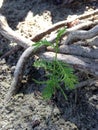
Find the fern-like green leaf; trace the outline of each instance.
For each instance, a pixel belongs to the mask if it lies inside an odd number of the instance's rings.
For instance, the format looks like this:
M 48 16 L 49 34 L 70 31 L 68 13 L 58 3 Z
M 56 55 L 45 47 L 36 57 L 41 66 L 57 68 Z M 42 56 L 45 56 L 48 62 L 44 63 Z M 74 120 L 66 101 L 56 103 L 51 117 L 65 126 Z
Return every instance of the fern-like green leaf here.
M 62 83 L 63 81 L 65 85 L 66 86 L 70 89 L 74 89 L 75 84 L 78 83 L 77 77 L 73 74 L 74 71 L 69 65 L 62 62 L 58 62 L 60 61 L 56 62 L 58 63 L 58 68 L 59 66 L 61 71 L 60 72 L 63 77 L 62 79 Z
M 42 46 L 44 45 L 47 46 L 51 46 L 53 47 L 55 51 L 55 55 L 54 60 L 50 62 L 51 61 L 42 60 L 42 59 L 35 61 L 34 66 L 38 68 L 40 68 L 40 67 L 44 69 L 45 69 L 46 74 L 47 78 L 47 80 L 45 81 L 38 81 L 34 79 L 32 80 L 35 82 L 39 84 L 44 84 L 46 85 L 45 89 L 44 89 L 42 94 L 45 99 L 50 99 L 52 96 L 56 91 L 56 89 L 59 89 L 62 93 L 64 95 L 65 99 L 67 99 L 66 94 L 65 95 L 64 91 L 61 86 L 60 86 L 62 82 L 64 83 L 65 87 L 65 88 L 70 89 L 74 89 L 75 84 L 78 83 L 77 77 L 74 75 L 74 71 L 73 68 L 72 68 L 67 64 L 57 60 L 58 46 L 59 48 L 58 44 L 61 37 L 64 33 L 66 29 L 65 28 L 60 30 L 59 29 L 56 39 L 56 44 L 55 46 L 46 40 L 42 40 L 38 42 L 36 42 L 33 46 L 37 49 Z
M 45 89 L 43 90 L 42 94 L 44 99 L 50 99 L 55 92 L 56 90 L 57 85 L 58 87 L 58 82 L 55 82 L 55 79 L 53 75 L 51 75 L 50 79 L 47 80 Z
M 67 28 L 62 28 L 64 29 L 61 29 L 57 31 L 57 35 L 56 39 L 59 40 L 64 33 L 65 33 L 66 29 Z
M 41 47 L 42 46 L 52 46 L 52 44 L 46 40 L 42 40 L 38 42 L 37 42 L 31 46 L 35 46 L 35 49 L 37 49 Z

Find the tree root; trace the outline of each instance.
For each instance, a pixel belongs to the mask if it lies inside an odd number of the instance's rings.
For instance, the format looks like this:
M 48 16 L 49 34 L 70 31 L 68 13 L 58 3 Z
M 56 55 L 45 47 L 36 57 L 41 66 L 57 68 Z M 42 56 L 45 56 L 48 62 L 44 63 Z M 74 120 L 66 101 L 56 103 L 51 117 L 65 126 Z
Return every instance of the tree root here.
M 72 31 L 68 36 L 66 41 L 65 44 L 70 44 L 74 42 L 74 41 L 81 40 L 89 39 L 94 37 L 98 35 L 98 25 L 97 25 L 88 31 L 80 30 L 76 31 Z
M 14 31 L 9 27 L 5 17 L 0 14 L 0 33 L 9 40 L 15 42 L 19 45 L 26 49 L 27 48 L 33 45 L 35 43 L 32 41 L 39 41 L 41 39 L 46 35 L 56 30 L 61 27 L 67 26 L 68 22 L 72 22 L 73 20 L 73 19 L 69 21 L 70 20 L 66 20 L 55 24 L 45 31 L 39 34 L 38 34 L 35 36 L 30 40 L 20 35 Z M 94 25 L 98 24 L 98 21 L 86 21 L 85 23 L 85 21 L 71 28 L 67 29 L 66 30 L 65 34 L 63 36 L 67 35 L 73 31 L 81 29 L 85 29 L 91 26 L 95 26 Z M 98 10 L 91 12 L 84 15 L 81 15 L 74 19 L 80 18 L 80 19 L 88 17 L 95 14 L 98 14 Z M 56 36 L 57 36 L 57 32 L 55 35 L 54 33 L 54 37 L 53 35 L 51 39 L 51 37 L 47 40 L 51 42 L 51 41 L 55 40 Z
M 30 40 L 18 34 L 9 27 L 5 19 L 1 14 L 0 17 L 0 33 L 5 37 L 11 41 L 13 41 L 17 43 L 19 45 L 26 49 L 21 56 L 16 66 L 16 67 L 13 80 L 11 86 L 10 90 L 8 92 L 6 99 L 6 101 L 10 100 L 11 96 L 15 94 L 19 89 L 20 84 L 22 79 L 24 67 L 25 67 L 25 63 L 26 63 L 31 54 L 33 54 L 37 53 L 39 57 L 45 59 L 49 60 L 53 60 L 55 53 L 53 52 L 45 52 L 45 48 L 43 54 L 40 49 L 43 48 L 44 48 L 44 46 L 38 49 L 38 51 L 31 45 L 34 44 L 34 41 L 38 41 L 44 37 L 45 35 L 49 34 L 54 31 L 61 27 L 63 27 L 67 25 L 69 21 L 68 20 L 60 22 L 52 26 L 44 32 L 40 33 L 32 38 L 32 40 Z M 85 71 L 88 73 L 89 73 L 98 78 L 98 49 L 92 49 L 92 48 L 73 45 L 62 45 L 60 48 L 59 52 L 62 53 L 57 55 L 58 59 L 64 62 L 69 64 L 75 68 L 81 71 Z M 92 46 L 93 45 L 97 38 L 92 40 L 92 41 L 88 38 L 92 38 L 95 37 L 98 33 L 98 26 L 96 26 L 94 25 L 98 24 L 98 21 L 96 20 L 92 21 L 81 22 L 77 25 L 72 27 L 73 28 L 68 28 L 63 36 L 68 35 L 66 42 L 65 40 L 65 44 L 67 43 L 68 44 L 72 42 L 73 44 L 73 41 L 79 39 L 84 39 L 82 40 L 88 39 L 85 43 L 89 42 L 88 40 L 90 40 L 90 44 L 90 46 L 92 42 Z M 76 17 L 80 20 L 86 19 L 92 19 L 91 16 L 94 15 L 98 14 L 98 10 L 90 12 L 87 14 Z M 52 41 L 55 40 L 57 33 L 55 33 L 55 34 L 52 38 L 48 39 L 48 41 Z M 94 26 L 96 27 L 94 27 L 88 31 L 83 31 L 83 29 L 91 28 L 89 27 Z M 82 29 L 81 31 L 77 31 L 75 30 L 80 30 L 78 29 Z M 61 54 L 64 53 L 66 54 Z M 53 51 L 52 49 L 51 51 Z
M 67 54 L 79 56 L 84 57 L 95 59 L 98 59 L 98 48 L 94 49 L 89 47 L 85 47 L 80 45 L 61 45 L 59 48 L 59 53 Z M 52 47 L 47 47 L 47 50 L 52 51 L 54 51 Z
M 29 48 L 27 47 L 32 46 L 33 42 L 30 40 L 20 35 L 11 29 L 8 25 L 6 20 L 4 16 L 0 15 L 0 31 L 1 35 L 2 35 L 9 40 L 15 42 L 19 45 L 23 47 L 24 48 Z
M 96 37 L 90 39 L 86 39 L 82 41 L 79 41 L 73 43 L 76 45 L 78 45 L 92 47 L 93 49 L 93 45 L 94 46 L 98 47 L 98 36 L 94 36 Z M 62 43 L 65 44 L 65 42 Z
M 98 36 L 96 36 L 93 38 L 85 40 L 87 45 L 93 46 L 93 45 L 98 47 Z
M 77 30 L 86 29 L 90 28 L 88 27 L 94 26 L 98 24 L 98 23 L 97 19 L 96 21 L 91 22 L 93 21 L 86 21 L 79 24 L 75 26 L 74 26 L 71 28 L 66 29 L 66 31 L 63 35 L 62 38 L 66 36 L 67 34 L 69 36 L 71 32 L 73 32 Z M 56 38 L 57 34 L 56 32 L 53 36 L 47 39 L 49 42 L 53 42 Z M 66 42 L 67 45 L 67 41 L 64 42 L 65 43 Z
M 42 39 L 45 35 L 49 34 L 54 31 L 62 27 L 66 26 L 67 28 L 67 25 L 77 19 L 81 20 L 86 19 L 91 19 L 89 20 L 93 19 L 94 20 L 95 19 L 95 15 L 98 15 L 98 9 L 93 11 L 92 11 L 82 15 L 80 15 L 70 20 L 67 20 L 61 21 L 53 25 L 49 28 L 42 32 L 31 38 L 32 41 L 37 41 Z M 78 29 L 80 29 L 83 27 L 81 25 L 81 28 L 78 27 Z M 68 30 L 68 32 L 72 31 L 73 30 Z M 87 25 L 86 23 L 85 27 Z M 52 38 L 55 39 L 55 38 L 56 37 Z
M 23 70 L 25 66 L 25 64 L 30 56 L 33 52 L 35 48 L 34 47 L 30 47 L 26 49 L 23 53 L 19 59 L 17 64 L 16 67 L 14 74 L 14 77 L 10 88 L 5 99 L 5 102 L 8 102 L 10 100 L 11 96 L 12 96 L 17 93 L 17 92 L 19 89 L 23 74 Z
M 25 67 L 25 65 L 27 61 L 31 55 L 32 54 L 38 53 L 37 52 L 37 51 L 45 49 L 44 48 L 44 46 L 39 47 L 39 49 L 38 50 L 34 49 L 37 47 L 32 47 L 34 46 L 27 48 L 23 53 L 19 59 L 17 63 L 16 68 L 14 74 L 14 76 L 11 86 L 5 99 L 5 102 L 8 102 L 10 100 L 11 96 L 12 96 L 18 92 L 22 79 L 23 75 L 23 71 Z

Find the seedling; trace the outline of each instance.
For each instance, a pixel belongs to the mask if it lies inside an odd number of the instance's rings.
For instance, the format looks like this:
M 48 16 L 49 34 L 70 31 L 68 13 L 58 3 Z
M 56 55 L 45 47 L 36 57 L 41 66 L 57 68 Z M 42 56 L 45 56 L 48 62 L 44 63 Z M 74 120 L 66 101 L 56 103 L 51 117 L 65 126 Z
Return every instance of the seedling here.
M 44 68 L 44 71 L 45 69 L 47 79 L 44 81 L 40 81 L 33 79 L 36 83 L 41 84 L 45 84 L 46 86 L 43 91 L 42 94 L 43 98 L 45 99 L 49 99 L 51 98 L 54 93 L 55 95 L 56 90 L 58 90 L 59 89 L 62 93 L 65 99 L 67 99 L 67 97 L 62 87 L 61 86 L 62 83 L 64 83 L 65 89 L 70 89 L 70 90 L 75 88 L 75 84 L 78 83 L 77 77 L 74 75 L 74 71 L 73 68 L 71 68 L 68 64 L 61 61 L 58 61 L 57 56 L 57 54 L 59 50 L 59 42 L 61 38 L 61 37 L 64 33 L 66 31 L 65 27 L 64 29 L 59 30 L 57 34 L 56 40 L 55 41 L 55 45 L 51 43 L 46 40 L 42 40 L 38 42 L 37 42 L 33 45 L 36 46 L 36 49 L 43 45 L 47 46 L 51 46 L 53 47 L 55 51 L 55 55 L 53 60 L 52 61 L 48 61 L 41 59 L 40 59 L 36 61 L 35 60 L 34 67 L 39 68 Z

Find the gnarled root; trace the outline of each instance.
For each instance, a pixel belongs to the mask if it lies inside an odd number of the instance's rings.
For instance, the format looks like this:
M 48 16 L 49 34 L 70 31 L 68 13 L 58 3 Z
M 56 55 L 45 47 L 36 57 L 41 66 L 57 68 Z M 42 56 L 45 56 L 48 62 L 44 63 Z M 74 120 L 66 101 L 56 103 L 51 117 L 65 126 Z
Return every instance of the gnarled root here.
M 25 64 L 30 56 L 33 52 L 34 51 L 34 47 L 30 47 L 26 49 L 23 53 L 19 59 L 17 64 L 16 67 L 14 74 L 14 77 L 10 88 L 5 99 L 6 102 L 7 100 L 7 103 L 10 99 L 12 95 L 16 94 L 19 89 L 20 84 L 23 76 L 23 70 L 25 66 Z
M 98 59 L 98 48 L 93 49 L 95 48 L 86 47 L 79 45 L 74 44 L 70 45 L 61 45 L 59 48 L 59 53 L 63 54 L 67 54 L 79 56 L 87 58 L 86 57 L 88 58 L 97 59 Z M 47 47 L 47 50 L 52 51 L 53 51 L 55 50 L 51 47 Z
M 66 44 L 71 44 L 75 41 L 79 40 L 83 40 L 92 38 L 98 35 L 98 25 L 97 25 L 88 31 L 83 30 L 73 31 L 69 34 L 65 43 Z
M 29 58 L 30 58 L 31 54 L 35 54 L 37 51 L 37 49 L 33 46 L 28 48 L 23 52 L 23 53 L 19 59 L 15 69 L 14 76 L 11 86 L 5 99 L 5 103 L 7 101 L 8 102 L 10 100 L 11 96 L 12 96 L 17 93 L 20 87 L 21 81 L 22 81 L 24 66 L 25 68 L 25 64 Z M 39 47 L 39 51 L 38 49 L 39 52 L 41 48 L 43 50 L 44 48 L 44 46 Z
M 6 18 L 0 14 L 0 31 L 1 35 L 2 35 L 9 40 L 12 41 L 16 42 L 16 43 L 24 48 L 29 48 L 27 47 L 32 46 L 33 42 L 30 40 L 20 35 L 11 29 L 7 23 Z
M 32 40 L 30 40 L 21 36 L 11 29 L 8 25 L 5 19 L 1 14 L 0 16 L 0 33 L 5 37 L 10 40 L 15 42 L 19 45 L 26 49 L 23 53 L 18 62 L 16 66 L 16 67 L 13 80 L 9 91 L 6 98 L 6 101 L 10 100 L 11 96 L 15 94 L 19 89 L 19 85 L 21 82 L 23 75 L 23 71 L 25 66 L 25 62 L 27 61 L 31 54 L 32 54 L 36 53 L 37 50 L 31 45 L 35 43 L 32 41 L 38 41 L 44 37 L 46 35 L 58 29 L 58 28 L 66 26 L 69 21 L 63 21 L 56 24 L 52 26 L 43 32 L 33 37 Z M 67 45 L 64 45 L 60 46 L 59 52 L 62 54 L 58 54 L 58 60 L 60 60 L 69 64 L 75 68 L 76 69 L 78 69 L 82 71 L 86 71 L 91 74 L 98 78 L 98 49 L 94 50 L 92 48 L 86 47 Z M 90 43 L 90 45 L 97 45 L 95 42 L 97 38 L 98 33 L 98 21 L 94 20 L 95 21 L 90 21 L 84 22 L 72 27 L 73 28 L 67 28 L 65 34 L 62 36 L 69 35 L 65 44 L 73 43 L 73 41 L 78 39 L 82 39 L 86 41 L 85 43 L 88 44 Z M 40 53 L 42 51 L 38 50 L 37 55 L 41 58 L 47 59 L 49 60 L 53 60 L 55 54 L 54 52 L 50 52 Z M 89 14 L 81 15 L 74 19 L 77 19 L 82 20 L 86 18 L 90 20 L 92 18 L 89 16 L 98 14 L 98 10 L 91 12 Z M 52 41 L 56 38 L 57 34 L 56 32 L 55 34 L 52 38 L 48 39 L 48 41 Z M 88 31 L 86 31 L 82 30 L 92 26 L 93 28 Z M 96 36 L 93 40 L 88 38 L 91 38 L 95 37 Z M 81 31 L 75 31 L 78 30 L 81 29 Z M 64 54 L 61 53 L 66 53 Z M 95 26 L 96 24 L 97 26 Z M 53 51 L 52 49 L 51 51 Z M 78 51 L 79 49 L 79 53 Z M 93 27 L 94 26 L 96 27 Z

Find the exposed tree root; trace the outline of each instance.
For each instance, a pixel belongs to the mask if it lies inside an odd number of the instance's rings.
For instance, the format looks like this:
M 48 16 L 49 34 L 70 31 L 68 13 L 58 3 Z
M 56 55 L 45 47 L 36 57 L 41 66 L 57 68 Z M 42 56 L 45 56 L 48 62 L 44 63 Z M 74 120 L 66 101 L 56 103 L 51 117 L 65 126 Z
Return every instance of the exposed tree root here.
M 94 59 L 98 59 L 98 48 L 94 49 L 89 47 L 85 47 L 80 45 L 61 45 L 59 48 L 59 53 L 67 54 L 79 56 L 90 58 Z M 46 48 L 50 51 L 54 51 L 52 47 L 48 47 Z
M 53 60 L 55 53 L 53 52 L 46 52 L 42 53 L 40 49 L 42 48 L 37 49 L 39 50 L 38 51 L 31 45 L 34 44 L 34 41 L 38 41 L 44 37 L 46 35 L 56 30 L 61 27 L 63 27 L 67 25 L 69 21 L 68 20 L 60 22 L 50 27 L 50 28 L 43 32 L 33 37 L 32 40 L 30 40 L 18 34 L 9 27 L 6 21 L 5 16 L 4 18 L 1 14 L 0 16 L 0 33 L 5 37 L 11 41 L 13 41 L 17 43 L 19 45 L 26 49 L 21 56 L 16 66 L 16 67 L 13 80 L 9 91 L 6 98 L 6 101 L 10 100 L 11 96 L 15 94 L 19 90 L 19 86 L 21 82 L 23 74 L 23 71 L 26 63 L 31 54 L 33 54 L 37 53 L 37 55 L 41 58 L 43 58 L 49 60 Z M 80 46 L 76 44 L 77 45 L 64 45 L 60 46 L 59 50 L 58 59 L 69 64 L 75 68 L 81 71 L 84 71 L 93 75 L 93 76 L 98 78 L 98 48 L 94 49 L 87 47 Z M 97 41 L 98 37 L 97 38 L 98 32 L 98 25 L 97 27 L 98 22 L 97 20 L 91 21 L 86 21 L 85 23 L 85 18 L 86 19 L 92 20 L 91 16 L 94 17 L 91 15 L 98 15 L 98 10 L 90 12 L 87 14 L 79 16 L 76 18 L 74 19 L 84 20 L 84 22 L 81 23 L 81 22 L 75 26 L 71 27 L 73 28 L 68 28 L 63 36 L 68 35 L 67 39 L 65 42 L 65 44 L 73 43 L 74 40 L 81 39 L 85 40 L 84 44 L 97 45 L 98 45 Z M 49 39 L 48 40 L 48 41 L 52 41 L 55 40 L 57 33 L 55 33 L 55 35 Z M 92 26 L 93 28 L 87 31 L 82 30 L 85 29 L 91 28 Z M 44 47 L 45 46 L 41 47 L 44 48 Z M 52 48 L 51 51 L 53 51 Z M 80 31 L 75 31 L 78 30 Z M 94 39 L 89 39 L 92 38 Z M 49 49 L 48 47 L 47 50 Z M 81 32 L 80 30 L 81 28 Z
M 16 32 L 11 29 L 8 25 L 6 20 L 4 16 L 0 15 L 0 31 L 1 35 L 2 35 L 9 40 L 12 41 L 16 42 L 17 44 L 25 48 L 27 48 L 33 44 L 33 42 L 26 38 L 20 35 Z
M 58 60 L 60 60 L 73 66 L 73 67 L 78 69 L 84 71 L 84 70 L 89 72 L 98 77 L 98 62 L 97 62 L 94 60 L 91 61 L 91 59 L 79 57 L 79 56 L 66 55 L 62 54 L 58 54 Z M 11 87 L 7 95 L 6 100 L 7 101 L 9 101 L 12 95 L 16 94 L 19 89 L 19 85 L 21 82 L 23 74 L 24 66 L 25 68 L 25 63 L 33 52 L 35 51 L 35 48 L 33 47 L 28 47 L 30 48 L 26 49 L 20 58 L 16 66 L 16 69 L 14 73 L 14 77 L 13 81 L 11 85 Z M 55 55 L 55 53 L 51 52 L 46 52 L 38 55 L 40 56 L 38 57 L 49 60 L 53 60 L 53 59 Z
M 57 23 L 53 25 L 48 29 L 44 31 L 43 32 L 38 34 L 35 36 L 30 40 L 20 35 L 11 29 L 8 25 L 6 19 L 3 15 L 0 14 L 0 33 L 5 37 L 11 41 L 17 42 L 16 43 L 24 48 L 26 48 L 30 46 L 32 46 L 33 42 L 34 41 L 38 41 L 44 37 L 45 35 L 49 34 L 54 31 L 61 27 L 67 26 L 67 24 L 77 19 L 82 20 L 86 18 L 90 18 L 92 17 L 90 16 L 95 17 L 93 16 L 97 14 L 98 16 L 98 10 L 94 10 L 96 11 L 92 11 L 88 13 L 78 16 L 76 18 L 69 20 L 65 20 Z M 71 32 L 76 30 L 88 28 L 88 27 L 93 26 L 97 24 L 98 24 L 98 21 L 87 21 L 87 20 L 81 23 L 80 21 L 79 25 L 73 27 L 68 29 L 66 29 L 66 31 L 64 35 L 69 34 Z M 56 37 L 57 34 L 55 34 L 54 37 L 48 39 L 48 41 L 53 41 Z
M 92 46 L 94 45 L 98 47 L 98 36 L 95 37 L 90 39 L 84 40 L 87 42 L 85 43 L 89 45 Z
M 63 35 L 62 37 L 63 37 L 67 35 L 69 36 L 71 32 L 73 32 L 77 30 L 80 30 L 87 29 L 92 26 L 94 26 L 98 24 L 98 20 L 94 21 L 93 22 L 91 21 L 86 21 L 79 24 L 75 26 L 74 26 L 71 28 L 66 29 L 66 31 Z M 57 33 L 55 33 L 52 37 L 48 38 L 48 41 L 52 42 L 53 41 L 56 39 Z M 65 40 L 66 44 L 68 43 L 66 42 Z
M 16 67 L 14 74 L 14 76 L 11 86 L 5 99 L 5 102 L 8 102 L 10 99 L 12 95 L 16 94 L 19 89 L 23 74 L 23 70 L 25 66 L 25 64 L 30 56 L 33 52 L 34 51 L 34 47 L 30 47 L 26 49 L 23 53 L 19 59 L 17 64 Z
M 41 39 L 46 35 L 49 34 L 54 31 L 62 27 L 66 26 L 67 28 L 68 23 L 70 23 L 77 19 L 81 20 L 89 18 L 91 20 L 92 17 L 93 21 L 95 16 L 93 15 L 98 15 L 98 9 L 93 11 L 92 11 L 82 15 L 80 15 L 70 20 L 67 20 L 61 21 L 53 25 L 49 28 L 42 32 L 31 38 L 32 41 L 37 41 Z M 69 32 L 72 30 L 67 31 Z M 86 23 L 86 25 L 87 25 L 87 24 Z M 79 29 L 80 29 L 80 28 L 79 27 Z M 77 30 L 77 29 L 76 28 L 76 30 Z M 55 38 L 54 37 L 54 39 L 55 39 Z
M 24 48 L 28 48 L 29 46 L 33 46 L 31 45 L 35 43 L 33 41 L 38 41 L 46 35 L 50 33 L 55 30 L 57 30 L 57 29 L 66 25 L 67 25 L 68 21 L 67 20 L 65 21 L 60 22 L 54 25 L 45 31 L 37 35 L 32 38 L 32 41 L 22 36 L 17 33 L 11 29 L 8 25 L 5 17 L 1 15 L 0 16 L 0 33 L 9 40 L 12 41 L 16 42 L 16 43 Z M 68 29 L 66 29 L 66 31 L 64 35 L 65 36 L 67 34 L 71 33 L 71 32 L 76 30 L 88 28 L 88 27 L 93 26 L 97 24 L 98 24 L 98 21 L 92 22 L 93 21 L 89 21 L 81 23 L 80 24 Z M 57 33 L 51 38 L 51 36 L 48 40 L 48 41 L 52 41 L 55 40 Z M 85 16 L 85 17 L 90 15 L 94 13 L 96 14 L 98 12 L 96 11 L 88 15 L 78 16 L 81 18 Z
M 33 54 L 34 54 L 38 51 L 34 48 L 36 47 L 31 46 L 33 47 L 28 47 L 23 53 L 19 59 L 17 63 L 16 68 L 14 74 L 14 76 L 11 86 L 5 99 L 5 103 L 7 101 L 8 102 L 10 100 L 11 96 L 17 93 L 18 91 L 22 80 L 24 68 L 25 66 L 25 64 L 28 60 L 32 53 Z M 44 48 L 44 46 L 41 46 L 38 50 L 39 52 L 39 50 Z
M 95 17 L 95 15 L 98 15 L 98 9 L 96 9 L 96 10 L 88 12 L 85 14 L 79 16 L 78 18 L 81 19 L 85 19 L 93 17 Z
M 93 85 L 98 87 L 98 78 L 97 80 L 95 79 L 87 79 L 86 81 L 82 81 L 78 84 L 75 86 L 75 103 L 77 103 L 78 99 L 77 93 L 77 89 L 80 89 L 84 87 L 88 87 L 89 85 L 89 87 Z
M 86 39 L 81 41 L 74 42 L 75 45 L 78 45 L 92 47 L 93 49 L 93 45 L 94 46 L 98 47 L 98 36 L 94 36 L 96 37 L 90 39 Z M 64 41 L 63 44 L 65 43 Z
M 77 40 L 81 39 L 82 40 L 89 39 L 94 37 L 98 35 L 98 25 L 97 25 L 88 31 L 80 30 L 76 31 L 72 31 L 68 36 L 66 41 L 65 44 L 70 44 Z

